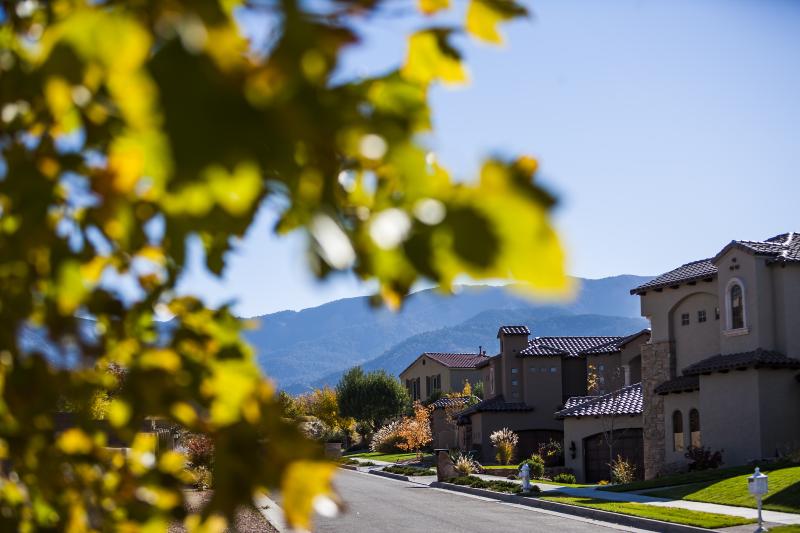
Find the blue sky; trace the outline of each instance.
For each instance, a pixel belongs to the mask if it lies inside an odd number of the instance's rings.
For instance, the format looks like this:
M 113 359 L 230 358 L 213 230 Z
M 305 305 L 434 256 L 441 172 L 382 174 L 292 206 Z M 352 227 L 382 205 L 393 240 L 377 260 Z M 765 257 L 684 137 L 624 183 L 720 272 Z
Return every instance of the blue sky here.
M 763 239 L 785 231 L 799 230 L 800 73 L 800 2 L 760 0 L 614 0 L 600 1 L 547 0 L 532 3 L 533 18 L 506 26 L 507 45 L 501 49 L 465 42 L 472 83 L 457 90 L 437 88 L 432 95 L 436 133 L 431 142 L 439 158 L 462 179 L 470 179 L 484 156 L 496 153 L 533 155 L 540 159 L 543 182 L 561 198 L 554 220 L 569 252 L 569 272 L 579 276 L 597 278 L 626 273 L 654 275 L 687 261 L 711 256 L 732 239 Z M 365 294 L 373 290 L 344 274 L 323 285 L 316 282 L 305 267 L 305 242 L 300 234 L 280 239 L 269 234 L 272 215 L 266 208 L 232 257 L 222 280 L 203 274 L 199 258 L 183 282 L 183 290 L 203 294 L 210 302 L 237 300 L 236 311 L 244 316 L 308 307 L 341 297 Z M 364 29 L 365 45 L 347 54 L 344 74 L 379 72 L 401 62 L 405 49 L 404 33 L 420 21 L 386 19 L 373 20 Z M 244 20 L 249 32 L 259 33 L 259 20 Z

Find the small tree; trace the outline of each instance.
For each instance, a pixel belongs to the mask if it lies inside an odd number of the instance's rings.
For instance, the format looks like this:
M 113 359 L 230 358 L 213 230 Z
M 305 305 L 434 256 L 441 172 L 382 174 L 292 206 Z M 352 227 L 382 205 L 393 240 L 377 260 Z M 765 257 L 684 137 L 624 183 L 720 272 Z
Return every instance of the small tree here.
M 402 449 L 415 452 L 418 460 L 422 460 L 422 448 L 433 441 L 430 420 L 431 407 L 423 405 L 420 401 L 416 401 L 413 406 L 414 416 L 402 418 L 398 432 L 402 439 L 398 446 Z
M 479 402 L 479 399 L 473 395 L 473 390 L 468 380 L 465 380 L 464 386 L 461 392 L 447 393 L 445 397 L 459 400 L 445 404 L 445 421 L 451 426 L 453 431 L 457 433 L 457 414 Z
M 496 450 L 496 458 L 499 463 L 505 465 L 510 464 L 514 457 L 516 451 L 516 447 L 518 443 L 518 435 L 506 427 L 502 429 L 494 432 L 490 436 L 490 441 Z
M 367 427 L 371 433 L 381 426 L 388 420 L 402 414 L 409 402 L 407 391 L 402 386 L 399 381 L 382 370 L 366 373 L 359 367 L 354 367 L 344 374 L 336 388 L 337 401 L 340 416 L 351 418 Z

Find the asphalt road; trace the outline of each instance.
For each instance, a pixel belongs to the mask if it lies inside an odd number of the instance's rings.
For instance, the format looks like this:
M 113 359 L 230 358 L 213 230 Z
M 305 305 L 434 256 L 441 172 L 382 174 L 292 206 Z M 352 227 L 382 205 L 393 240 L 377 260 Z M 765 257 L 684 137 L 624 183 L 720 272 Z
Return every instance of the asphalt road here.
M 612 531 L 637 531 L 632 529 L 545 512 L 511 504 L 384 478 L 369 474 L 341 470 L 334 482 L 339 494 L 344 500 L 347 507 L 345 513 L 333 518 L 315 517 L 315 532 L 372 533 L 405 531 L 448 533 L 492 533 L 547 532 L 580 533 Z

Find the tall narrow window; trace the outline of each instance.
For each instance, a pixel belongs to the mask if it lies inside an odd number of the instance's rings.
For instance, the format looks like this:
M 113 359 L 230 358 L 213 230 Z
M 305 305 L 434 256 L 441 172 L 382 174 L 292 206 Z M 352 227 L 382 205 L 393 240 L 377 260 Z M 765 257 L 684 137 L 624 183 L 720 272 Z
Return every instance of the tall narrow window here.
M 683 313 L 681 316 L 681 324 L 685 326 L 690 324 L 690 315 L 687 313 Z
M 684 444 L 683 421 L 681 411 L 675 410 L 672 415 L 673 443 L 673 451 L 684 451 Z
M 699 323 L 703 323 L 707 321 L 707 317 L 706 312 L 705 310 L 699 310 L 698 313 L 698 321 Z
M 742 286 L 738 283 L 734 283 L 730 288 L 730 311 L 731 329 L 739 329 L 744 328 L 744 306 Z
M 700 424 L 699 413 L 697 409 L 691 409 L 689 414 L 690 438 L 691 446 L 697 448 L 701 447 L 701 441 Z

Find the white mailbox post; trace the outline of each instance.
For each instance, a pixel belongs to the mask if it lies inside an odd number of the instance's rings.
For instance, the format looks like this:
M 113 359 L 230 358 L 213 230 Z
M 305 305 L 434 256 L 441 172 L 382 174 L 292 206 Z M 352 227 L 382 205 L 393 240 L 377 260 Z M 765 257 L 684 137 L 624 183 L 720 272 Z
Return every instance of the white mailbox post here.
M 764 532 L 768 530 L 763 527 L 762 514 L 762 497 L 768 493 L 768 476 L 761 473 L 759 468 L 757 466 L 753 475 L 747 478 L 748 480 L 748 489 L 751 494 L 756 497 L 758 508 L 758 527 L 756 532 Z
M 524 492 L 529 492 L 531 488 L 530 481 L 530 467 L 527 463 L 522 466 L 520 470 L 520 478 L 522 482 L 522 487 Z

